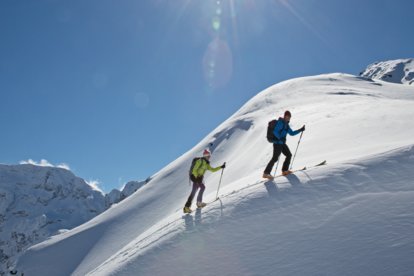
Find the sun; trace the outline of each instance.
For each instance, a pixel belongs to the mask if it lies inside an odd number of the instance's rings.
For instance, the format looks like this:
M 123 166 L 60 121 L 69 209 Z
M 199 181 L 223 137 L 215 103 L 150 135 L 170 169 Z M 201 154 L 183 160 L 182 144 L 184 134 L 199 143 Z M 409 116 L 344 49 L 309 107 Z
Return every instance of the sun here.
M 303 26 L 322 39 L 322 37 L 312 25 L 292 2 L 288 0 L 182 0 L 178 10 L 177 21 L 183 16 L 190 14 L 195 14 L 200 15 L 195 19 L 199 22 L 194 22 L 195 30 L 203 35 L 209 41 L 205 46 L 205 51 L 201 60 L 201 64 L 206 85 L 206 90 L 213 91 L 221 89 L 226 87 L 232 79 L 234 67 L 235 55 L 241 42 L 240 35 L 247 36 L 246 33 L 252 33 L 252 39 L 267 39 L 261 36 L 266 27 L 269 28 L 268 23 L 273 21 L 268 18 L 282 14 L 287 14 L 297 19 Z M 288 26 L 277 26 L 285 28 Z

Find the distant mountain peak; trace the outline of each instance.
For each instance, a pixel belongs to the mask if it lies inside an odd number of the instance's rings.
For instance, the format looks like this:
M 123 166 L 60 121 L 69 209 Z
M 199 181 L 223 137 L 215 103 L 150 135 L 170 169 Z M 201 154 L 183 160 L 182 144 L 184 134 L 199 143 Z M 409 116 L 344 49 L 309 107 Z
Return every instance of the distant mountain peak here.
M 414 58 L 408 59 L 402 59 L 376 62 L 368 66 L 364 71 L 360 73 L 361 76 L 366 78 L 380 80 L 389 82 L 394 83 L 410 85 L 414 85 Z

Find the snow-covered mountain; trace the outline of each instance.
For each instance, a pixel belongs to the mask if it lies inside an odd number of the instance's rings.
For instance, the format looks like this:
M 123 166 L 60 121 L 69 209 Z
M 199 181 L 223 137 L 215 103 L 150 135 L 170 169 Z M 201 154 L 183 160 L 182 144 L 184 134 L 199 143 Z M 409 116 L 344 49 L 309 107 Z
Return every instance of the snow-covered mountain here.
M 106 205 L 109 206 L 114 205 L 112 204 L 118 203 L 131 195 L 148 183 L 151 179 L 152 178 L 148 178 L 144 181 L 131 181 L 127 182 L 121 190 L 115 189 L 114 188 L 111 192 L 106 195 Z
M 368 66 L 360 75 L 367 78 L 386 81 L 388 82 L 412 85 L 414 84 L 414 59 L 401 59 L 397 60 L 393 60 L 374 63 Z
M 336 73 L 289 80 L 270 87 L 257 95 L 192 149 L 153 176 L 150 182 L 128 198 L 84 224 L 32 247 L 19 259 L 16 270 L 27 275 L 411 275 L 414 271 L 414 154 L 414 95 L 412 86 L 397 84 L 345 74 Z M 261 175 L 272 154 L 272 146 L 265 139 L 268 121 L 281 115 L 287 108 L 293 113 L 291 127 L 307 126 L 293 167 L 299 168 L 328 160 L 328 166 L 312 168 L 287 177 L 276 178 L 274 182 L 262 182 Z M 212 142 L 212 166 L 227 162 L 220 193 L 220 200 L 214 201 L 221 173 L 207 174 L 205 200 L 212 203 L 190 215 L 182 215 L 182 208 L 190 190 L 187 173 L 192 159 L 200 154 Z M 293 152 L 298 142 L 298 136 L 288 138 L 288 144 Z
M 75 227 L 89 220 L 102 212 L 106 209 L 104 195 L 100 192 L 95 190 L 82 179 L 77 177 L 71 171 L 61 168 L 45 167 L 27 164 L 23 165 L 0 165 L 0 251 L 1 271 L 7 271 L 7 266 L 12 264 L 16 257 L 28 247 L 62 231 Z
M 38 166 L 30 164 L 20 165 L 0 165 L 0 275 L 4 275 L 8 269 L 25 249 L 50 237 L 80 225 L 106 210 L 113 204 L 121 201 L 150 181 L 134 181 L 128 182 L 121 191 L 115 189 L 109 194 L 105 195 L 91 186 L 67 169 L 48 166 Z

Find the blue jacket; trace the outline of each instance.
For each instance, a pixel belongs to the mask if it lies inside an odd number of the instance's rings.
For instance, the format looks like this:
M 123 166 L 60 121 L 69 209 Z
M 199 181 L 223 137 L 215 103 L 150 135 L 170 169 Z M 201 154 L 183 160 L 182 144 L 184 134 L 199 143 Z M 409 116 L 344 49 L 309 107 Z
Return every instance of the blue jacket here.
M 278 144 L 282 144 L 286 143 L 286 138 L 287 134 L 294 136 L 300 133 L 302 131 L 298 130 L 294 131 L 290 128 L 289 123 L 287 123 L 282 119 L 284 118 L 279 118 L 274 129 L 273 133 L 277 139 L 272 143 Z

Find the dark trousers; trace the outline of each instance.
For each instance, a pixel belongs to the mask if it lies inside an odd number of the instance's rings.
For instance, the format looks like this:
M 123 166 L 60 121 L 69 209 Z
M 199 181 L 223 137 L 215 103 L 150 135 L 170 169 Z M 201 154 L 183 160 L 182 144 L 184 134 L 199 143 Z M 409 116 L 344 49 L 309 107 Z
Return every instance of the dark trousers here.
M 273 154 L 272 158 L 269 162 L 264 172 L 266 174 L 271 174 L 272 168 L 279 158 L 280 154 L 282 153 L 286 156 L 285 160 L 283 164 L 282 171 L 286 171 L 290 168 L 289 167 L 291 161 L 292 155 L 287 145 L 285 144 L 273 144 Z
M 205 188 L 205 185 L 201 182 L 193 182 L 193 185 L 191 193 L 185 205 L 185 207 L 191 207 L 192 201 L 198 189 L 200 189 L 200 190 L 197 197 L 197 202 L 202 202 L 202 199 Z

